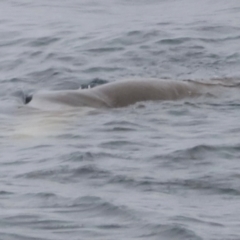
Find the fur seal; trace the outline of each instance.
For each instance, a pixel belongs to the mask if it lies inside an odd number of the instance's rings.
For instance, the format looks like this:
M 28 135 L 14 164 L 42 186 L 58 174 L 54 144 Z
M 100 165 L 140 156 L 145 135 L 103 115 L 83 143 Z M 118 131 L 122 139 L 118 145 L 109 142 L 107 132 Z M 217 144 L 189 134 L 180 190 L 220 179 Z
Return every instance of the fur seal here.
M 195 97 L 210 93 L 212 92 L 211 87 L 224 86 L 220 84 L 205 83 L 188 80 L 182 81 L 155 79 L 131 79 L 129 80 L 122 80 L 101 85 L 93 88 L 85 89 L 72 90 L 50 91 L 38 92 L 26 98 L 26 103 L 30 106 L 36 108 L 45 108 L 51 105 L 57 106 L 74 107 L 108 108 L 115 108 L 124 107 L 143 101 L 168 100 L 179 100 L 184 98 Z

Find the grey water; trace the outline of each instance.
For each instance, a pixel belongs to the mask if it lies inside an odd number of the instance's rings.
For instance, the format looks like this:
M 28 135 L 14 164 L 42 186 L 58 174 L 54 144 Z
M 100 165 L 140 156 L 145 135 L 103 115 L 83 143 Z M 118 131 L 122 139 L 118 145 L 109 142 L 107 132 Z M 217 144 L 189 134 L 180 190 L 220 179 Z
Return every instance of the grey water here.
M 210 81 L 215 78 L 225 79 L 226 83 L 240 82 L 240 0 L 210 0 L 113 0 L 75 0 L 63 1 L 0 0 L 0 7 L 0 240 L 24 240 L 139 239 L 240 240 L 240 89 L 226 89 L 226 94 L 215 97 L 203 97 L 172 102 L 146 102 L 120 109 L 104 110 L 80 109 L 58 112 L 41 111 L 24 106 L 22 96 L 43 89 L 74 89 L 93 83 L 111 82 L 130 77 L 153 77 L 179 80 L 188 79 Z

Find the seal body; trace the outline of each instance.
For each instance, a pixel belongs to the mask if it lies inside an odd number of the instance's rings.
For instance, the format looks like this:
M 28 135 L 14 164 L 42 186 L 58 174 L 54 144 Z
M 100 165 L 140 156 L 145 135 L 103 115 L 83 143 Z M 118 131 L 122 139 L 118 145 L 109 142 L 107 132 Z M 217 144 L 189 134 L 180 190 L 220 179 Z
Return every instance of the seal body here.
M 57 106 L 80 107 L 105 108 L 114 108 L 123 107 L 143 101 L 170 100 L 176 100 L 188 97 L 194 97 L 199 96 L 209 91 L 213 84 L 204 84 L 199 82 L 189 81 L 179 81 L 155 79 L 143 79 L 133 80 L 125 80 L 109 83 L 95 87 L 96 88 L 74 90 L 56 91 L 52 91 L 38 92 L 33 95 L 28 104 L 30 106 L 37 108 L 47 107 L 51 105 Z

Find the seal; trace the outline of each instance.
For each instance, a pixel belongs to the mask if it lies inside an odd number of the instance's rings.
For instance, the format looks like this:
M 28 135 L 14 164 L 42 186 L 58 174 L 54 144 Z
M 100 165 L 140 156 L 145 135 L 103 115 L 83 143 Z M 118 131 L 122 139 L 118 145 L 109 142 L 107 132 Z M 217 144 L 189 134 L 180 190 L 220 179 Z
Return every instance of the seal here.
M 211 95 L 213 87 L 222 87 L 223 85 L 219 84 L 205 83 L 188 80 L 182 81 L 156 79 L 126 79 L 101 85 L 93 88 L 73 90 L 49 91 L 36 92 L 36 93 L 26 99 L 26 103 L 30 106 L 36 108 L 47 108 L 51 105 L 57 106 L 74 107 L 108 108 L 115 108 L 124 107 L 143 101 L 148 101 L 179 100 L 185 98 L 195 97 L 210 93 Z

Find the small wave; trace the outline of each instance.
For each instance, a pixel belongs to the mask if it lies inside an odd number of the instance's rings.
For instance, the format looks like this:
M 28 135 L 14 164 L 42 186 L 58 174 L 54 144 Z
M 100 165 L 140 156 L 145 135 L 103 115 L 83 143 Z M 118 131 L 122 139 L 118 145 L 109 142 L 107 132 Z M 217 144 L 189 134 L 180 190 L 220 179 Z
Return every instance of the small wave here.
M 124 48 L 124 49 L 128 46 L 135 45 L 148 42 L 149 41 L 153 41 L 153 39 L 158 38 L 166 33 L 157 29 L 152 29 L 150 30 L 137 30 L 129 31 L 124 33 L 120 36 L 116 37 L 109 41 L 108 40 L 108 45 L 117 47 Z
M 25 44 L 25 43 L 29 40 L 24 38 L 20 38 L 18 39 L 14 39 L 7 41 L 1 42 L 0 40 L 0 47 L 7 47 L 19 45 Z
M 199 32 L 207 32 L 212 34 L 213 33 L 220 33 L 226 35 L 228 33 L 235 33 L 239 31 L 240 29 L 239 27 L 229 26 L 225 26 L 217 25 L 209 26 L 205 25 L 205 26 L 198 27 L 194 27 L 193 30 Z
M 175 216 L 171 219 L 174 221 L 178 221 L 186 223 L 195 224 L 193 223 L 205 225 L 208 226 L 210 226 L 215 227 L 213 226 L 220 227 L 224 227 L 224 225 L 217 222 L 207 221 L 196 218 L 183 216 Z
M 6 217 L 1 220 L 3 220 L 5 224 L 12 224 L 16 226 L 23 227 L 27 226 L 31 228 L 38 229 L 50 230 L 65 229 L 72 229 L 79 228 L 79 226 L 78 224 L 74 224 L 71 222 L 61 220 L 57 220 L 46 216 L 46 218 L 40 215 L 29 215 L 31 214 L 27 215 L 21 214 L 20 215 L 16 215 L 11 217 Z
M 113 222 L 115 225 L 116 219 L 125 219 L 125 221 L 134 219 L 134 212 L 124 206 L 119 206 L 107 201 L 104 199 L 99 197 L 93 196 L 86 196 L 75 199 L 70 206 L 76 210 L 80 212 L 82 212 L 86 213 L 86 216 L 91 216 L 89 217 L 96 216 L 101 216 L 110 217 L 110 218 L 114 217 Z M 103 226 L 102 222 L 97 226 L 101 227 Z
M 11 195 L 15 193 L 11 192 L 10 192 L 2 190 L 1 192 L 0 190 L 0 197 L 3 196 L 7 195 Z
M 139 143 L 128 140 L 113 140 L 109 139 L 111 140 L 104 141 L 98 145 L 100 146 L 100 147 L 104 149 L 114 149 L 125 148 L 125 150 L 130 150 L 130 148 L 133 152 L 133 150 L 137 150 L 139 149 L 139 145 L 144 145 L 144 144 L 139 142 Z
M 62 156 L 61 159 L 65 162 L 75 162 L 90 161 L 90 162 L 94 160 L 95 157 L 93 153 L 89 152 L 82 152 L 76 151 L 78 152 L 73 152 L 69 154 Z
M 129 132 L 134 131 L 134 129 L 126 127 L 114 127 L 109 130 L 106 129 L 107 133 L 108 131 L 119 132 Z
M 166 239 L 173 240 L 181 240 L 179 239 L 188 240 L 201 240 L 203 239 L 199 236 L 193 231 L 189 229 L 185 226 L 177 224 L 161 225 L 149 225 L 149 223 L 146 227 L 146 232 L 150 232 L 142 235 L 140 237 L 145 239 L 154 237 L 155 236 Z
M 128 224 L 123 225 L 125 224 L 103 224 L 101 225 L 96 226 L 101 229 L 112 230 L 126 228 L 128 227 Z
M 211 43 L 225 42 L 226 41 L 238 40 L 240 39 L 240 35 L 238 35 L 236 36 L 227 37 L 221 38 L 196 38 L 188 37 L 170 38 L 162 39 L 155 42 L 157 44 L 162 44 L 177 45 L 190 42 L 196 42 Z
M 92 165 L 88 165 L 88 166 L 81 167 L 74 170 L 73 175 L 73 177 L 77 177 L 81 176 L 81 177 L 85 175 L 86 176 L 90 177 L 91 178 L 104 178 L 108 176 L 109 174 L 109 172 L 105 170 L 102 170 Z
M 16 178 L 38 179 L 50 179 L 59 182 L 65 182 L 63 183 L 70 182 L 75 182 L 82 178 L 98 178 L 98 179 L 107 177 L 109 173 L 108 171 L 102 170 L 93 165 L 85 165 L 81 167 L 71 168 L 67 166 L 60 166 L 62 167 L 57 169 L 53 169 L 41 170 L 33 171 L 19 175 L 16 176 Z
M 158 156 L 153 156 L 152 159 L 159 159 L 159 158 L 163 159 L 167 159 L 173 161 L 200 161 L 201 164 L 201 160 L 211 159 L 212 158 L 229 159 L 239 157 L 239 154 L 240 146 L 236 145 L 237 146 L 231 146 L 221 145 L 217 146 L 211 145 L 198 145 L 186 149 L 178 150 L 175 151 L 166 155 Z
M 43 46 L 47 46 L 53 43 L 60 41 L 60 38 L 54 37 L 42 37 L 38 38 L 28 39 L 28 43 L 27 41 L 26 46 L 35 47 Z
M 96 196 L 82 196 L 75 199 L 71 197 L 67 198 L 52 193 L 46 192 L 43 192 L 35 194 L 28 194 L 22 197 L 28 200 L 29 205 L 33 207 L 48 208 L 54 208 L 54 211 L 59 213 L 64 211 L 65 213 L 74 211 L 75 212 L 84 212 L 88 215 L 92 215 L 92 213 L 99 214 L 101 213 L 105 215 L 122 216 L 128 216 L 129 210 L 122 206 L 117 206 L 109 202 L 108 202 L 101 198 Z M 32 214 L 31 217 L 35 217 Z
M 49 68 L 37 71 L 35 71 L 31 73 L 28 74 L 30 78 L 31 77 L 37 79 L 44 79 L 46 82 L 49 78 L 53 78 L 52 77 L 60 74 L 60 72 L 58 68 L 49 67 Z
M 85 50 L 88 52 L 97 53 L 105 53 L 112 52 L 121 51 L 125 49 L 122 47 L 101 47 L 99 48 L 93 48 Z
M 84 70 L 83 69 L 83 73 L 89 73 L 104 72 L 113 72 L 121 70 L 123 70 L 123 68 L 115 67 L 92 67 L 88 68 Z
M 163 39 L 156 42 L 156 44 L 169 44 L 173 45 L 185 43 L 191 41 L 195 39 L 192 38 L 184 37 L 182 38 L 173 38 Z
M 186 226 L 179 225 L 175 224 L 177 225 L 167 226 L 166 228 L 162 233 L 163 236 L 172 240 L 175 239 L 183 239 L 188 240 L 186 239 L 193 240 L 202 240 L 202 238 L 198 236 L 195 232 L 185 227 Z
M 138 179 L 123 175 L 119 175 L 110 177 L 107 184 L 118 184 L 123 185 L 128 188 L 138 189 L 145 192 L 153 192 L 158 191 L 166 193 L 172 193 L 178 191 L 182 191 L 183 189 L 188 190 L 201 191 L 206 193 L 217 194 L 222 194 L 226 195 L 239 196 L 240 192 L 238 184 L 232 184 L 237 182 L 236 178 L 233 174 L 229 176 L 225 180 L 219 179 L 216 177 L 204 176 L 204 177 L 189 179 L 183 179 L 167 180 L 163 181 L 156 178 L 152 178 L 146 177 Z
M 111 132 L 127 132 L 138 131 L 139 128 L 142 129 L 142 126 L 138 123 L 133 123 L 132 121 L 118 120 L 120 121 L 115 120 L 111 120 L 103 124 L 104 131 Z
M 79 211 L 91 211 L 95 212 L 95 211 L 99 212 L 103 212 L 106 214 L 113 215 L 118 214 L 125 213 L 125 210 L 122 211 L 120 207 L 116 206 L 111 203 L 104 201 L 102 198 L 93 196 L 83 196 L 85 197 L 81 197 L 74 200 L 70 206 L 73 207 L 78 207 Z
M 37 240 L 46 240 L 46 238 L 38 237 L 40 236 L 32 236 L 32 235 L 27 233 L 23 234 L 5 233 L 7 232 L 0 231 L 0 235 L 2 239 L 7 240 L 34 240 L 32 239 Z M 47 239 L 50 240 L 50 238 Z
M 210 178 L 205 176 L 204 178 L 196 179 L 176 180 L 177 181 L 168 182 L 169 186 L 181 186 L 185 188 L 198 191 L 198 190 L 207 191 L 208 193 L 217 194 L 233 195 L 238 196 L 240 195 L 240 190 L 232 187 L 231 184 L 232 186 L 231 182 L 230 184 L 218 182 L 219 180 Z

